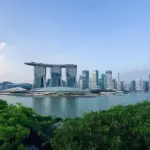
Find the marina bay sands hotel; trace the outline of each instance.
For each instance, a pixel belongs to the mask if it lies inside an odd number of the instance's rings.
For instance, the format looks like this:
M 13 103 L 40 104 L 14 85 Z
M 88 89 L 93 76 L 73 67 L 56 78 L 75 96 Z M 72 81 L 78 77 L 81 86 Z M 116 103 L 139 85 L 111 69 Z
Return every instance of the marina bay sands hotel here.
M 50 69 L 51 82 L 50 86 L 53 87 L 57 87 L 62 86 L 62 68 L 66 68 L 66 86 L 69 87 L 76 87 L 77 73 L 77 65 L 71 64 L 56 65 L 54 64 L 45 64 L 41 63 L 29 62 L 30 63 L 25 63 L 26 65 L 33 66 L 34 68 L 34 77 L 33 88 L 39 88 L 46 87 L 46 68 L 49 67 Z

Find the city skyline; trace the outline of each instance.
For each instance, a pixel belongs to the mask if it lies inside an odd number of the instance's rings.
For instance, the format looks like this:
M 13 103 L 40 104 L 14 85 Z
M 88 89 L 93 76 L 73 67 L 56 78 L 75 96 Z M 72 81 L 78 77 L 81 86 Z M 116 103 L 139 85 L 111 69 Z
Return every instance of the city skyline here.
M 119 73 L 119 76 L 121 76 L 120 81 L 125 81 L 127 83 L 131 82 L 133 80 L 139 79 L 147 81 L 150 78 L 148 78 L 149 76 L 147 75 L 150 75 L 150 71 L 147 70 L 143 70 L 143 72 L 145 71 L 145 74 L 142 73 L 141 70 L 136 70 L 137 73 L 136 76 L 135 76 L 131 78 L 131 77 L 127 79 L 124 76 L 132 75 L 132 71 L 130 72 L 125 73 L 127 74 L 123 74 Z M 87 69 L 85 69 L 81 70 L 81 72 L 79 75 L 78 70 L 77 68 L 77 79 L 78 81 L 81 75 L 84 70 L 89 71 L 89 79 L 93 77 L 92 76 L 93 71 L 98 71 L 98 75 L 99 73 L 98 77 L 100 78 L 97 79 L 101 79 L 100 76 L 107 72 L 109 70 L 104 70 L 106 71 L 102 72 L 96 69 L 92 69 L 91 71 Z M 62 69 L 66 69 L 65 68 L 66 65 L 76 66 L 78 69 L 77 65 L 73 64 L 69 63 L 71 64 L 52 64 L 51 63 L 50 66 L 54 66 L 52 65 L 56 66 L 65 66 L 63 67 L 62 68 Z M 33 69 L 30 70 L 32 70 L 30 78 L 32 80 L 29 80 L 29 83 L 33 83 L 34 81 L 34 77 L 33 72 L 34 74 L 34 69 L 32 67 L 28 67 Z M 52 71 L 48 70 L 51 68 L 47 67 L 46 68 L 46 80 L 52 78 L 49 75 L 49 73 Z M 18 83 L 25 83 L 21 78 L 21 80 L 17 82 L 13 80 L 7 79 L 9 80 L 0 80 L 0 82 L 7 81 Z M 112 79 L 116 79 L 117 81 L 118 77 L 118 73 L 116 74 L 112 73 Z M 62 80 L 66 80 L 67 79 L 63 77 L 67 75 L 64 74 L 66 74 L 65 72 L 67 71 L 63 70 L 62 73 Z M 27 64 L 29 63 L 24 63 L 24 65 L 29 65 L 33 66 L 37 63 L 33 62 L 30 62 L 32 63 Z M 41 64 L 43 65 L 42 63 L 41 62 L 39 63 L 36 64 Z M 45 66 L 50 64 L 48 64 L 44 64 Z M 110 71 L 114 72 L 111 70 L 110 70 Z M 143 74 L 140 74 L 141 73 Z
M 63 64 L 70 63 L 77 64 L 78 68 L 78 78 L 82 71 L 83 70 L 88 70 L 91 72 L 98 69 L 100 74 L 105 73 L 106 70 L 113 70 L 113 78 L 116 78 L 118 71 L 121 75 L 121 80 L 128 80 L 128 81 L 139 78 L 144 80 L 148 79 L 146 75 L 150 73 L 149 58 L 150 51 L 149 50 L 150 45 L 149 41 L 150 37 L 150 23 L 149 16 L 150 12 L 149 8 L 150 2 L 149 0 L 140 1 L 136 0 L 127 0 L 122 1 L 118 0 L 112 1 L 87 1 L 83 0 L 69 1 L 68 0 L 62 1 L 58 0 L 57 2 L 53 0 L 43 2 L 34 0 L 32 1 L 28 0 L 19 2 L 21 0 L 8 1 L 2 0 L 0 6 L 0 81 L 27 82 L 32 83 L 33 79 L 32 72 L 33 74 L 33 69 L 22 64 L 29 61 L 57 64 Z
M 87 70 L 83 70 L 82 72 L 82 76 L 81 74 L 77 83 L 76 77 L 76 67 L 78 66 L 69 64 L 65 65 L 60 65 L 52 64 L 54 65 L 49 64 L 33 63 L 24 63 L 35 68 L 33 73 L 34 77 L 33 84 L 25 83 L 15 84 L 17 83 L 8 82 L 8 81 L 0 83 L 0 90 L 3 90 L 11 88 L 22 87 L 26 89 L 32 88 L 37 89 L 35 88 L 54 87 L 68 87 L 84 89 L 84 90 L 89 89 L 109 90 L 125 91 L 138 92 L 147 92 L 150 90 L 150 78 L 148 78 L 149 80 L 143 80 L 138 78 L 130 81 L 128 83 L 121 80 L 120 82 L 120 73 L 118 73 L 118 78 L 116 79 L 112 78 L 112 72 L 111 70 L 107 70 L 104 74 L 100 74 L 99 76 L 99 72 L 98 70 L 94 70 L 90 79 L 89 75 L 89 71 Z M 52 69 L 50 73 L 52 78 L 50 79 L 51 78 L 46 79 L 46 67 L 50 67 Z M 66 72 L 66 81 L 62 80 L 62 75 L 61 68 L 64 68 L 65 66 Z M 150 77 L 150 74 L 147 76 Z

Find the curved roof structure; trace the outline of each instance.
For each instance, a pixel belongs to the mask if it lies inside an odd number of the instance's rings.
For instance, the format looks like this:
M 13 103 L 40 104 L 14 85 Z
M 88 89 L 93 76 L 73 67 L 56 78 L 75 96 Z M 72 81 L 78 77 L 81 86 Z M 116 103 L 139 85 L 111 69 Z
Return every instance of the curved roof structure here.
M 1 91 L 4 92 L 15 92 L 20 91 L 18 92 L 27 91 L 26 89 L 19 87 L 15 87 L 17 88 L 11 88 Z
M 34 89 L 31 91 L 40 92 L 84 92 L 86 91 L 79 88 L 63 87 L 45 87 L 47 88 L 42 88 Z

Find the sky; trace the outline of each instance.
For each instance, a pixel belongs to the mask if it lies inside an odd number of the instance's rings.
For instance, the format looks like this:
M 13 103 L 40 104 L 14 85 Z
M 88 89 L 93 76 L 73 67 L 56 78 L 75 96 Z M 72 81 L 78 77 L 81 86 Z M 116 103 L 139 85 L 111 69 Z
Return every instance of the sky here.
M 112 70 L 114 79 L 116 77 L 118 72 L 120 72 L 122 80 L 130 80 L 138 78 L 147 79 L 150 72 L 150 8 L 149 10 L 150 0 L 42 0 L 0 0 L 0 81 L 4 81 L 4 80 L 16 82 L 33 82 L 33 67 L 24 65 L 24 62 L 39 62 L 53 64 L 62 64 L 69 63 L 78 65 L 78 76 L 84 68 L 91 71 L 98 69 L 100 74 L 105 72 L 107 70 Z

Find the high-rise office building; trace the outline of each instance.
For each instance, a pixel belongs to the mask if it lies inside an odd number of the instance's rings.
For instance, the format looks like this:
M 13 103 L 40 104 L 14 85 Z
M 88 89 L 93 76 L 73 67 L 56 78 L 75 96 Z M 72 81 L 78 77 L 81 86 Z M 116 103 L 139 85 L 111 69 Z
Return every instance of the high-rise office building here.
M 51 69 L 51 87 L 57 87 L 61 86 L 62 75 L 61 71 L 61 67 L 59 66 L 52 66 Z
M 117 83 L 116 79 L 113 79 L 112 82 L 112 89 L 115 89 L 116 91 L 117 87 Z
M 137 79 L 136 82 L 136 91 L 143 91 L 142 79 L 141 81 L 141 79 Z
M 120 81 L 120 90 L 123 91 L 124 91 L 124 81 Z
M 118 77 L 117 81 L 118 79 L 117 84 L 117 90 L 120 91 L 120 73 L 118 73 Z
M 103 86 L 104 88 L 103 84 L 103 81 L 101 77 L 99 80 L 99 84 L 98 85 L 100 89 L 104 89 Z
M 76 80 L 77 72 L 77 67 L 67 67 L 66 70 L 66 83 L 67 87 L 76 87 L 76 82 L 77 78 Z
M 123 87 L 124 91 L 130 91 L 130 83 L 124 83 L 124 89 Z
M 112 90 L 113 86 L 112 88 L 112 71 L 108 70 L 110 71 L 106 71 L 106 82 L 107 90 Z
M 46 87 L 46 67 L 42 66 L 35 66 L 34 69 L 34 88 L 37 88 Z
M 98 76 L 99 78 L 98 71 L 99 70 L 94 70 L 92 73 L 92 79 L 91 77 L 92 82 L 91 80 L 92 88 L 97 88 L 99 84 L 99 80 Z
M 101 82 L 101 87 L 103 90 L 106 89 L 107 84 L 106 83 L 106 75 L 105 74 L 101 74 L 101 80 L 102 84 Z
M 89 71 L 88 70 L 84 70 L 83 69 L 82 74 L 80 77 L 80 86 L 81 84 L 80 88 L 84 89 L 88 89 L 89 87 Z
M 149 90 L 149 81 L 143 81 L 143 90 L 144 92 L 148 92 Z
M 130 84 L 130 91 L 135 92 L 136 90 L 136 83 L 133 79 Z

